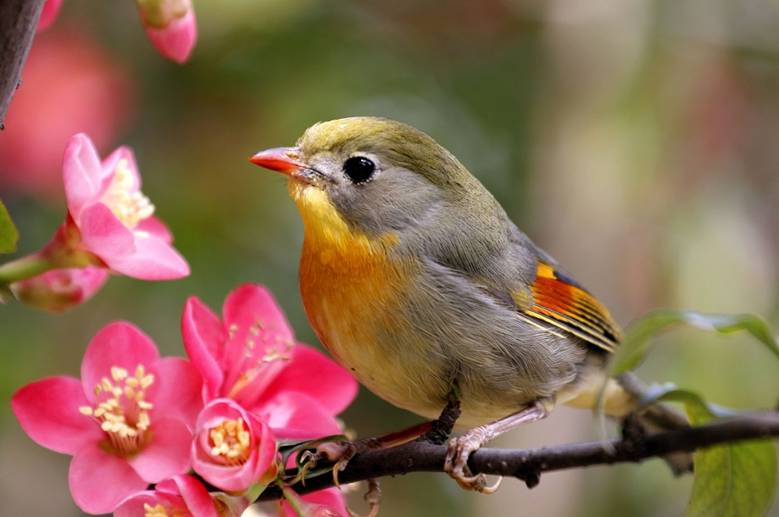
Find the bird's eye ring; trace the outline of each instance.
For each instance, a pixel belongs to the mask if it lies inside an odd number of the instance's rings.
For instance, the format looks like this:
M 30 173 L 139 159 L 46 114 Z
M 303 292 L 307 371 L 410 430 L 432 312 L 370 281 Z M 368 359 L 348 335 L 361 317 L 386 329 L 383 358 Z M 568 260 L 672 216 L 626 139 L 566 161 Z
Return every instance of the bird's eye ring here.
M 374 162 L 365 156 L 352 156 L 345 161 L 343 165 L 343 170 L 346 175 L 353 183 L 357 184 L 366 182 L 370 180 L 376 171 L 376 166 Z

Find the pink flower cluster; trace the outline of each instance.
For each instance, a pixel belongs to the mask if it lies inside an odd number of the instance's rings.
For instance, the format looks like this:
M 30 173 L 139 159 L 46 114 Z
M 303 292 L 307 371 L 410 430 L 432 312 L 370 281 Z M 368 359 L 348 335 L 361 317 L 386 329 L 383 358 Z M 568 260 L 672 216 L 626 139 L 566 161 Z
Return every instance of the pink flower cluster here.
M 358 386 L 349 373 L 316 350 L 296 342 L 289 325 L 269 291 L 259 285 L 243 285 L 231 293 L 225 301 L 221 319 L 194 296 L 185 305 L 181 331 L 189 358 L 161 357 L 153 341 L 130 323 L 116 321 L 98 332 L 87 347 L 81 367 L 81 380 L 65 376 L 51 377 L 24 386 L 13 395 L 12 408 L 23 429 L 38 445 L 73 456 L 68 474 L 72 498 L 83 511 L 94 514 L 113 512 L 118 516 L 185 515 L 202 516 L 239 515 L 248 504 L 247 492 L 256 493 L 274 480 L 282 467 L 277 448 L 279 439 L 313 438 L 342 432 L 336 417 L 353 399 Z M 315 514 L 347 516 L 341 492 L 331 490 L 301 498 Z M 210 493 L 201 480 L 222 491 Z M 279 506 L 280 515 L 286 515 L 290 508 Z
M 102 161 L 90 139 L 85 134 L 77 134 L 70 139 L 67 145 L 63 162 L 63 176 L 68 210 L 65 221 L 57 231 L 49 244 L 33 258 L 45 262 L 48 272 L 13 283 L 10 287 L 19 299 L 31 305 L 54 311 L 60 311 L 86 301 L 105 283 L 109 271 L 144 280 L 169 280 L 187 276 L 190 270 L 186 261 L 172 246 L 172 235 L 164 224 L 154 216 L 155 207 L 141 191 L 141 180 L 132 151 L 126 147 L 120 147 Z
M 197 39 L 197 28 L 194 11 L 191 0 L 137 0 L 139 10 L 144 27 L 151 42 L 163 56 L 179 63 L 187 61 L 193 49 Z M 38 30 L 44 30 L 54 22 L 62 5 L 63 0 L 46 0 L 38 24 Z

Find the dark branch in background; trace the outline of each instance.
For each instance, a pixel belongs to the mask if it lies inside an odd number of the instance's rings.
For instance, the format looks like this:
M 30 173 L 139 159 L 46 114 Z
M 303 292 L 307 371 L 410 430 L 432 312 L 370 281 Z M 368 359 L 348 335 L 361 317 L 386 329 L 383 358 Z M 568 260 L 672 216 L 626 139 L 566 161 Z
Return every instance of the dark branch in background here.
M 519 478 L 531 488 L 539 483 L 542 473 L 566 469 L 626 462 L 637 462 L 675 452 L 684 452 L 719 444 L 759 438 L 779 437 L 779 413 L 767 412 L 749 414 L 715 421 L 706 425 L 642 436 L 629 435 L 621 439 L 520 450 L 485 448 L 472 454 L 468 464 L 472 472 Z M 343 484 L 374 478 L 417 472 L 442 472 L 447 447 L 421 439 L 393 448 L 363 452 L 355 455 L 339 475 L 339 481 Z M 333 486 L 333 477 L 327 473 L 307 480 L 292 487 L 297 493 L 306 493 Z M 271 486 L 260 496 L 259 501 L 278 499 L 282 496 L 278 487 Z
M 2 128 L 8 108 L 14 93 L 20 83 L 21 72 L 34 36 L 44 0 L 0 0 L 0 128 Z

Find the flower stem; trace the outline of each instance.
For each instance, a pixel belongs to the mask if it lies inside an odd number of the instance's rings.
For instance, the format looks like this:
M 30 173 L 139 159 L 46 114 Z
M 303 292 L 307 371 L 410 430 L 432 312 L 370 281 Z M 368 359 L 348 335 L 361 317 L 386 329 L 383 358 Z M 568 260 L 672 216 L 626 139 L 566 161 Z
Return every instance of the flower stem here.
M 309 514 L 305 510 L 305 504 L 295 492 L 291 489 L 282 481 L 277 484 L 281 489 L 283 496 L 287 501 L 297 517 L 304 517 Z
M 56 263 L 39 253 L 35 253 L 0 265 L 0 286 L 6 286 L 14 282 L 27 279 L 58 267 Z

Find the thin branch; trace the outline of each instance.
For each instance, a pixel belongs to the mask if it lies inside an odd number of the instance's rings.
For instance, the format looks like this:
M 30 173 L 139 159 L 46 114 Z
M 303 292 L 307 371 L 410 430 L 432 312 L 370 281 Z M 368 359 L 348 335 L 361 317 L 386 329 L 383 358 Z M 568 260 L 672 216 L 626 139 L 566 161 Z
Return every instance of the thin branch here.
M 643 436 L 631 436 L 619 439 L 519 450 L 484 448 L 472 454 L 468 463 L 471 472 L 519 478 L 532 488 L 539 482 L 541 473 L 574 468 L 628 462 L 637 462 L 675 452 L 684 452 L 719 444 L 760 438 L 779 437 L 779 413 L 767 412 L 749 414 L 717 421 L 704 425 Z M 389 449 L 367 451 L 355 455 L 339 475 L 339 480 L 343 484 L 375 478 L 406 474 L 412 472 L 442 472 L 447 448 L 422 439 Z M 297 493 L 306 493 L 333 486 L 333 477 L 325 474 L 307 480 L 292 487 Z M 277 487 L 270 487 L 259 497 L 261 501 L 278 499 L 281 495 Z
M 0 0 L 0 128 L 2 128 L 11 99 L 20 83 L 21 72 L 34 36 L 44 0 Z

